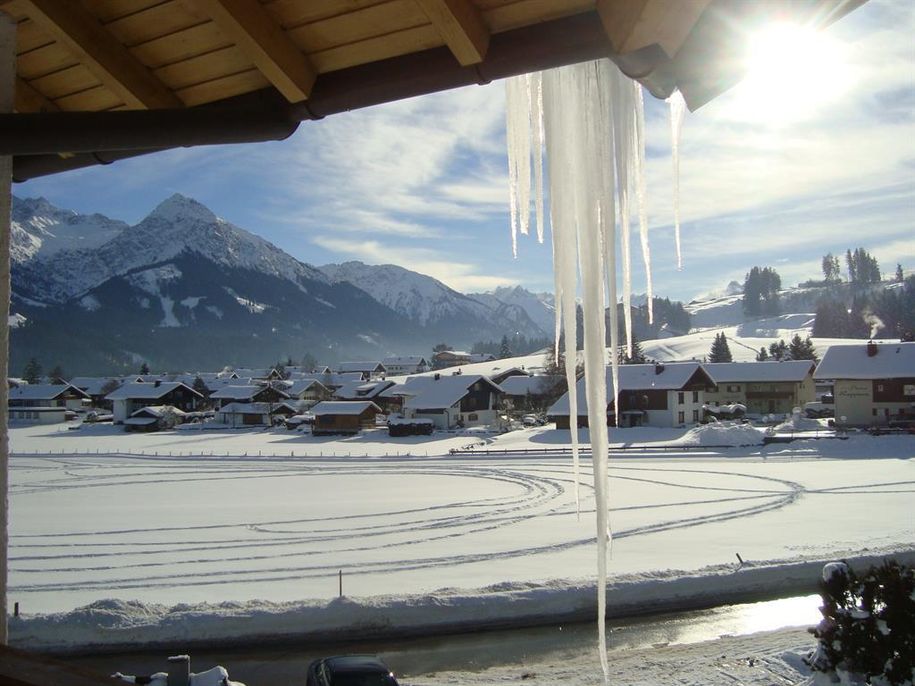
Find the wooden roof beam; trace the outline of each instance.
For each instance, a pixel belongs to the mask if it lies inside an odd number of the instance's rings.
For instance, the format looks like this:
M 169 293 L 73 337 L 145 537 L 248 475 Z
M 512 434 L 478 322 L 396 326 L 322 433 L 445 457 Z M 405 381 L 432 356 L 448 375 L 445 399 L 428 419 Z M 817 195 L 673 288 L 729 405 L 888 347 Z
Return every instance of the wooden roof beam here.
M 669 58 L 673 58 L 677 53 L 710 0 L 597 0 L 597 9 L 603 25 L 615 52 L 622 55 L 658 43 Z
M 15 85 L 15 93 L 14 108 L 16 112 L 46 112 L 57 111 L 60 109 L 56 105 L 33 87 L 28 82 L 18 76 Z
M 166 86 L 161 82 L 117 40 L 103 26 L 81 3 L 70 0 L 22 0 L 22 6 L 28 16 L 73 53 L 107 87 L 121 98 L 126 105 L 135 108 L 172 108 L 183 107 L 183 102 Z
M 479 11 L 470 0 L 416 0 L 447 45 L 462 66 L 469 66 L 482 62 L 486 56 L 490 39 L 490 32 Z
M 258 0 L 194 0 L 195 4 L 205 11 L 228 37 L 251 59 L 259 70 L 283 95 L 291 104 L 308 99 L 317 74 L 308 58 L 265 10 Z

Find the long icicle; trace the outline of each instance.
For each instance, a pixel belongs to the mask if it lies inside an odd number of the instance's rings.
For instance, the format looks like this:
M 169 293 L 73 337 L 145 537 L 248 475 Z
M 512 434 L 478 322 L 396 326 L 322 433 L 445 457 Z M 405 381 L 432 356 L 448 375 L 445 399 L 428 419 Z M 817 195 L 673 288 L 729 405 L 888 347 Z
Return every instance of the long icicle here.
M 542 76 L 540 72 L 530 75 L 531 81 L 531 122 L 535 202 L 538 243 L 543 243 L 545 230 L 544 221 L 543 168 L 543 156 L 544 134 L 542 111 Z
M 674 217 L 675 240 L 678 270 L 682 269 L 682 259 L 680 225 L 680 186 L 679 182 L 680 176 L 680 141 L 683 121 L 685 116 L 686 106 L 685 100 L 679 91 L 675 91 L 667 100 L 669 104 L 671 135 L 671 144 L 673 171 L 673 183 L 674 195 L 673 199 Z
M 641 247 L 646 275 L 646 287 L 647 309 L 649 325 L 653 323 L 653 289 L 651 267 L 651 258 L 649 240 L 649 230 L 647 208 L 647 198 L 645 172 L 645 135 L 644 104 L 642 88 L 638 83 L 633 82 L 633 86 L 636 92 L 635 142 L 634 160 L 636 168 L 637 196 Z
M 630 195 L 630 182 L 632 167 L 632 136 L 634 132 L 631 107 L 627 106 L 632 89 L 630 80 L 617 71 L 611 75 L 611 114 L 614 139 L 617 182 L 620 242 L 623 272 L 623 292 L 622 303 L 625 326 L 627 356 L 632 356 L 631 285 L 631 255 L 630 236 L 631 218 Z

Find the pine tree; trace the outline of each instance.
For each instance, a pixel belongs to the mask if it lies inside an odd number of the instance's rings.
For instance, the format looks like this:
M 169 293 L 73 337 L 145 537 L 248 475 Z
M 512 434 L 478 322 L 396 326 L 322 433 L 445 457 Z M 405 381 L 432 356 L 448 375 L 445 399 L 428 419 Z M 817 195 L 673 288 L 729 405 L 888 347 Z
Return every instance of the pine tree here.
M 621 364 L 643 364 L 647 362 L 647 359 L 641 346 L 637 338 L 633 335 L 632 344 L 632 354 L 628 356 L 626 346 L 621 346 L 619 352 L 619 360 Z
M 192 388 L 199 393 L 205 398 L 209 398 L 210 391 L 203 379 L 199 375 L 195 377 L 193 383 Z
M 499 354 L 499 359 L 504 359 L 512 357 L 512 352 L 509 341 L 507 335 L 503 335 L 502 339 L 500 343 Z
M 765 347 L 761 347 L 755 358 L 757 362 L 769 361 L 769 355 Z
M 729 348 L 725 334 L 722 332 L 716 335 L 715 340 L 712 345 L 708 357 L 708 362 L 712 363 L 729 362 L 733 361 L 732 355 Z
M 62 368 L 60 364 L 56 364 L 49 373 L 50 378 L 52 383 L 62 382 L 66 382 L 64 370 Z
M 775 360 L 779 361 L 787 359 L 788 346 L 781 338 L 777 342 L 770 344 L 769 349 L 770 356 Z
M 832 283 L 838 281 L 840 276 L 840 268 L 838 258 L 831 253 L 829 253 L 822 258 L 822 269 L 826 283 Z
M 147 363 L 143 362 L 140 368 L 139 373 L 141 375 L 149 375 L 150 373 L 150 369 Z
M 897 263 L 897 266 L 895 274 L 895 282 L 899 283 L 903 283 L 905 279 L 903 269 L 901 264 Z
M 39 381 L 43 371 L 41 366 L 38 362 L 36 358 L 32 357 L 26 365 L 23 372 L 23 379 L 30 384 L 37 384 Z
M 787 354 L 788 359 L 795 360 L 811 360 L 816 361 L 817 357 L 815 349 L 809 336 L 802 340 L 798 334 L 795 334 L 788 345 Z

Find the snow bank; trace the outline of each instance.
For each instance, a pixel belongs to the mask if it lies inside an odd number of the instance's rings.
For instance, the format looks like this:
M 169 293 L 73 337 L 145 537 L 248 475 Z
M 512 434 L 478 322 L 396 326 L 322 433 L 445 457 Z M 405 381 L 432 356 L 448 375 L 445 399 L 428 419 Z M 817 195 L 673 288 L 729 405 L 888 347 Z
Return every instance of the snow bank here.
M 764 432 L 747 424 L 736 424 L 721 422 L 713 422 L 695 427 L 686 432 L 675 444 L 679 445 L 712 446 L 729 446 L 733 447 L 759 445 L 763 444 Z
M 586 621 L 594 618 L 596 597 L 594 581 L 554 581 L 542 583 L 503 583 L 475 590 L 445 588 L 430 594 L 363 598 L 340 597 L 329 601 L 270 602 L 260 601 L 166 605 L 107 599 L 64 613 L 10 618 L 10 642 L 12 646 L 48 652 L 71 653 L 122 648 L 169 646 L 188 648 L 207 645 L 238 644 L 275 639 L 328 640 L 388 638 L 567 621 Z M 777 596 L 815 592 L 826 559 L 808 559 L 712 566 L 692 572 L 670 570 L 621 576 L 611 579 L 607 586 L 608 616 L 622 617 L 700 608 Z M 846 559 L 853 568 L 863 569 L 890 556 L 907 565 L 915 563 L 915 547 L 902 551 L 890 550 Z

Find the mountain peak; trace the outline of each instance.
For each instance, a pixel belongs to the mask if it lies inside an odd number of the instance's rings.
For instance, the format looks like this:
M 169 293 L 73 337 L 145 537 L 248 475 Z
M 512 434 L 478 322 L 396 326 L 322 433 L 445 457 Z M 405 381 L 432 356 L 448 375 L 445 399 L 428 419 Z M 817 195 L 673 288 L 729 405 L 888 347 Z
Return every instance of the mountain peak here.
M 215 214 L 207 207 L 195 200 L 176 192 L 157 206 L 147 218 L 158 218 L 171 223 L 181 220 L 195 220 L 201 222 L 212 223 L 218 220 Z

